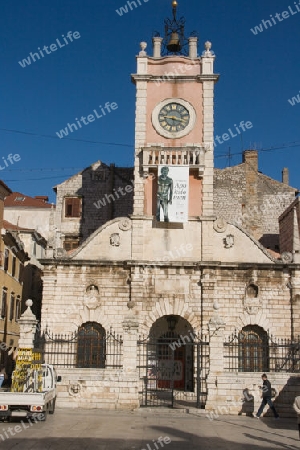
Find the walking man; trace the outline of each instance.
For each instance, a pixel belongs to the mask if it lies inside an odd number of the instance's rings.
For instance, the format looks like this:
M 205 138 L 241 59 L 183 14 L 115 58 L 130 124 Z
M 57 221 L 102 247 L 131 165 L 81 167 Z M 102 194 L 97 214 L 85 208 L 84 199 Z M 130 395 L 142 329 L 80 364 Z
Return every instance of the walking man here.
M 300 438 L 300 396 L 297 396 L 294 401 L 293 407 L 295 411 L 297 414 L 297 418 L 299 434 L 299 440 Z
M 268 404 L 272 410 L 275 418 L 279 418 L 279 416 L 275 408 L 271 399 L 272 395 L 271 383 L 270 382 L 267 378 L 267 374 L 263 374 L 262 377 L 263 382 L 263 386 L 261 387 L 262 393 L 262 401 L 257 413 L 255 417 L 259 419 L 263 411 L 264 407 Z

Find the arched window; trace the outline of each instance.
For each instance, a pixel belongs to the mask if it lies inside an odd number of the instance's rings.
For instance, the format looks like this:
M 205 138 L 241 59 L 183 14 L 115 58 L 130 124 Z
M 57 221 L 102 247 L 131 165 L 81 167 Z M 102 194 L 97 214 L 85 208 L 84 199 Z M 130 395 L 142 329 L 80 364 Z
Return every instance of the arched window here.
M 269 369 L 269 354 L 268 337 L 267 332 L 260 327 L 256 325 L 250 325 L 243 328 L 239 335 L 239 371 L 246 372 L 267 372 Z
M 106 336 L 105 329 L 99 324 L 95 322 L 87 322 L 81 326 L 78 330 L 77 364 L 77 367 L 84 368 L 105 368 L 106 350 Z

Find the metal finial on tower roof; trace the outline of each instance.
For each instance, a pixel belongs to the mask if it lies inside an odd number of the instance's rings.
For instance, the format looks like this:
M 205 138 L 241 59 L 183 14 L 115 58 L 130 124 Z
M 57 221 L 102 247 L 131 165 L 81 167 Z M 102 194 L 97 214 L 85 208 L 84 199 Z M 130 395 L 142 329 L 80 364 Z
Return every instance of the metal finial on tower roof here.
M 188 40 L 185 36 L 185 18 L 183 17 L 177 18 L 177 10 L 178 4 L 177 0 L 172 0 L 172 4 L 173 18 L 167 18 L 164 20 L 165 30 L 164 37 L 162 41 L 162 56 L 171 55 L 188 55 Z M 159 32 L 155 32 L 154 37 L 160 37 Z M 190 36 L 196 37 L 196 33 L 194 31 Z
M 177 5 L 177 1 L 175 0 L 173 0 L 172 3 L 173 13 L 173 17 L 175 21 L 176 19 Z
M 176 0 L 175 0 L 172 1 L 173 15 L 175 21 L 176 19 L 177 6 L 178 4 Z

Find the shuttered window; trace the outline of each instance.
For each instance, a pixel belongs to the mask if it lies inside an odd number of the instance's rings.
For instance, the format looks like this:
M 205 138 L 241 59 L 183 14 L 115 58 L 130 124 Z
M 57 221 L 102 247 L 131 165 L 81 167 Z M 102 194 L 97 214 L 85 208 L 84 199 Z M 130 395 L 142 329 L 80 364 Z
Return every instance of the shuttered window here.
M 68 197 L 66 198 L 65 199 L 65 217 L 80 217 L 81 215 L 81 198 L 75 197 Z
M 79 244 L 79 238 L 66 238 L 63 244 L 64 248 L 66 251 L 70 251 L 75 249 L 78 248 Z
M 2 292 L 2 296 L 1 313 L 1 317 L 4 318 L 6 317 L 7 309 L 7 289 L 5 288 L 3 288 Z
M 14 293 L 11 293 L 10 302 L 10 307 L 9 320 L 12 321 L 14 317 L 15 303 L 15 297 Z

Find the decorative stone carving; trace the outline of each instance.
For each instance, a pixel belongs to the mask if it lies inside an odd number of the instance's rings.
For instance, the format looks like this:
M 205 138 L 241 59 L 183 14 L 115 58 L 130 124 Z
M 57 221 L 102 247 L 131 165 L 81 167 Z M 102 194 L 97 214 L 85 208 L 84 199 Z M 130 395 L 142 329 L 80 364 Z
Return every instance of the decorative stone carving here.
M 244 304 L 244 310 L 250 315 L 255 315 L 260 311 L 261 307 L 261 303 L 259 299 L 259 291 L 258 286 L 252 283 L 247 286 L 245 295 Z
M 293 257 L 292 253 L 287 252 L 283 252 L 281 255 L 281 259 L 284 263 L 289 264 L 287 263 L 292 263 L 293 261 Z
M 212 50 L 211 52 L 212 44 L 210 41 L 206 41 L 205 44 L 205 51 L 202 52 L 202 56 L 209 57 L 214 56 L 214 52 Z
M 140 45 L 141 51 L 139 52 L 139 56 L 145 56 L 147 55 L 146 51 L 145 51 L 147 47 L 147 43 L 145 42 L 141 42 Z
M 120 237 L 119 233 L 113 233 L 112 235 L 111 233 L 110 240 L 110 245 L 112 246 L 116 246 L 116 247 L 120 246 Z
M 228 249 L 233 247 L 234 245 L 234 236 L 230 234 L 228 235 L 223 239 L 225 248 L 227 248 Z
M 85 295 L 83 303 L 88 309 L 95 309 L 100 306 L 100 299 L 99 290 L 97 286 L 95 285 L 90 285 L 87 289 L 86 295 Z
M 219 233 L 223 233 L 225 232 L 227 228 L 227 224 L 224 218 L 220 217 L 215 220 L 213 226 L 215 231 Z
M 209 142 L 205 142 L 207 143 L 204 143 L 204 148 L 205 152 L 212 151 L 213 149 L 213 143 Z
M 258 296 L 258 287 L 256 285 L 252 284 L 251 284 L 247 287 L 246 294 L 249 298 L 257 298 Z
M 80 395 L 81 391 L 81 385 L 79 384 L 70 384 L 68 390 L 69 394 L 72 396 L 76 396 Z
M 138 331 L 139 323 L 136 317 L 134 316 L 129 315 L 124 318 L 124 320 L 122 324 L 124 331 L 130 332 L 132 330 Z
M 119 225 L 119 229 L 123 231 L 127 231 L 131 229 L 131 223 L 130 219 L 126 218 L 125 218 L 121 220 L 120 219 Z
M 128 301 L 127 304 L 128 309 L 133 309 L 135 307 L 136 303 L 133 301 Z

